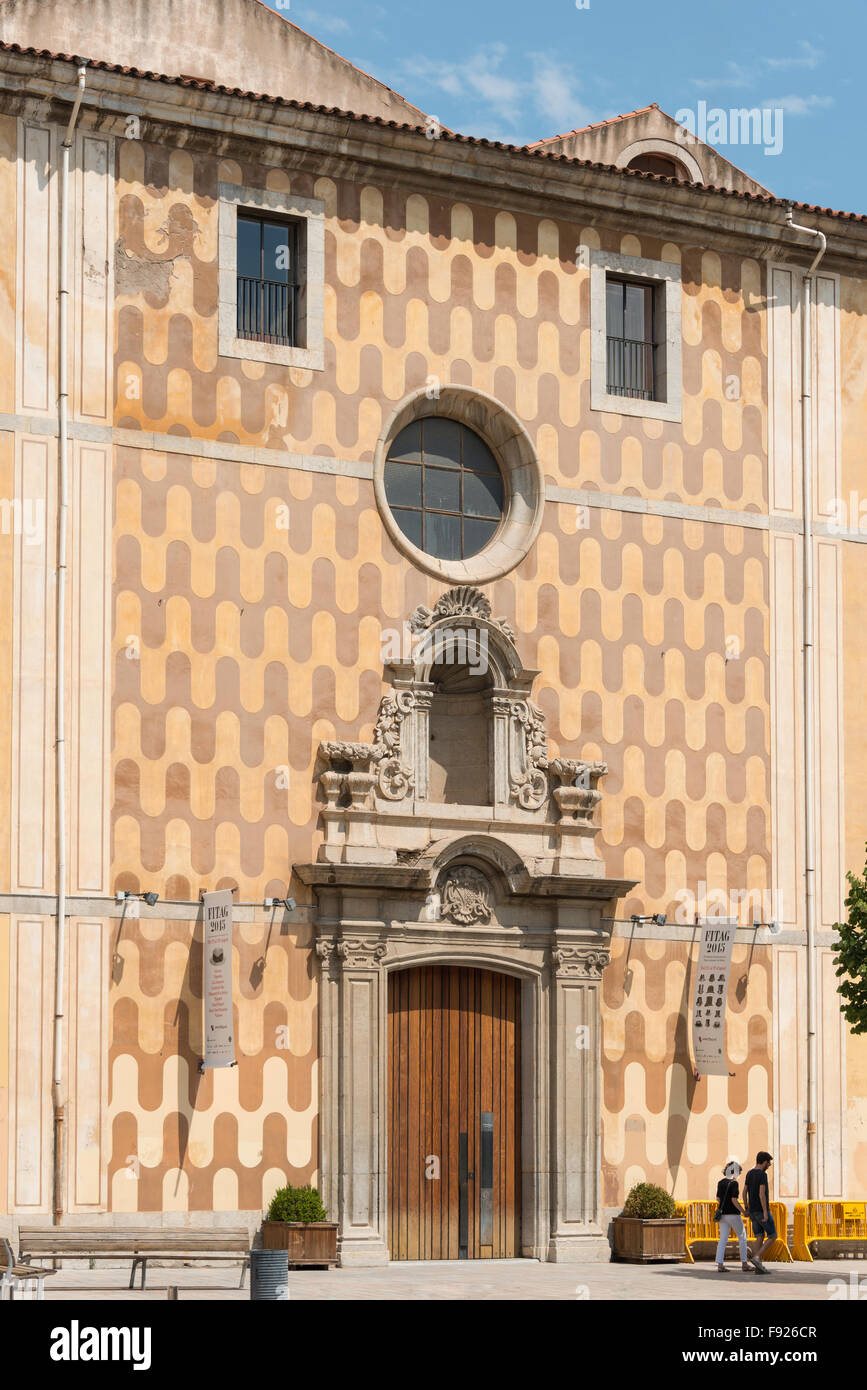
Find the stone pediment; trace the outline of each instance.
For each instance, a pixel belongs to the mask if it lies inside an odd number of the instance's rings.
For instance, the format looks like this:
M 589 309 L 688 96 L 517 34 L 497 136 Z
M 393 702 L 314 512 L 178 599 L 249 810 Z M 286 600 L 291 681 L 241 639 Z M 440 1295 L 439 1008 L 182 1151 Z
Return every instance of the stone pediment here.
M 490 829 L 510 843 L 542 872 L 595 874 L 603 870 L 595 845 L 598 784 L 608 767 L 600 761 L 550 756 L 544 714 L 529 696 L 537 672 L 523 668 L 509 623 L 494 616 L 486 595 L 472 586 L 458 586 L 442 594 L 432 609 L 420 605 L 407 622 L 414 641 L 412 653 L 385 665 L 393 687 L 382 698 L 370 742 L 324 741 L 319 747 L 325 840 L 319 857 L 329 862 L 394 864 L 412 853 L 419 854 L 443 836 Z M 476 800 L 440 801 L 432 792 L 430 715 L 438 691 L 437 672 L 480 672 L 472 699 L 480 711 L 488 754 L 486 774 L 480 775 Z M 467 667 L 467 653 L 478 659 L 476 666 Z
M 146 13 L 146 24 L 136 22 L 135 13 L 124 9 L 114 0 L 18 0 L 0 5 L 0 37 L 4 42 L 75 55 L 175 77 L 202 79 L 223 86 L 423 126 L 428 119 L 419 109 L 291 22 L 294 13 L 289 4 L 272 8 L 256 0 L 150 0 L 138 10 L 139 19 Z
M 742 128 L 746 139 L 752 117 L 747 109 L 724 111 L 699 100 L 694 109 L 684 109 L 671 116 L 655 104 L 532 143 L 528 149 L 624 168 L 634 159 L 644 154 L 660 154 L 678 162 L 689 181 L 756 195 L 767 195 L 769 191 L 719 152 L 715 144 L 717 124 L 714 118 L 718 115 L 732 140 L 722 139 L 727 148 L 740 142 Z

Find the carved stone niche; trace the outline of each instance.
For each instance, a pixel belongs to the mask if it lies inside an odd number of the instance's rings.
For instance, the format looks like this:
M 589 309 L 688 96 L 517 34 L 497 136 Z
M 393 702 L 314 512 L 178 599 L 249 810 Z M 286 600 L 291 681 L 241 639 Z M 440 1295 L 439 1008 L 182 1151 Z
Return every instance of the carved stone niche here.
M 447 830 L 495 825 L 498 833 L 536 861 L 541 872 L 591 875 L 603 872 L 594 841 L 597 830 L 593 815 L 601 797 L 597 783 L 607 770 L 605 763 L 549 756 L 544 714 L 529 696 L 538 672 L 522 667 L 512 628 L 504 618 L 495 618 L 486 595 L 473 586 L 458 586 L 441 595 L 433 609 L 419 605 L 406 623 L 410 653 L 385 664 L 385 674 L 392 687 L 382 698 L 370 743 L 328 741 L 321 744 L 324 839 L 319 858 L 327 861 L 388 864 L 424 849 Z M 472 698 L 485 712 L 487 774 L 478 778 L 476 795 L 459 802 L 438 800 L 431 793 L 431 707 L 443 689 L 442 670 L 448 669 L 458 687 L 465 672 L 475 673 Z M 467 757 L 479 757 L 478 747 L 467 747 Z M 459 741 L 452 755 L 460 759 L 463 745 Z

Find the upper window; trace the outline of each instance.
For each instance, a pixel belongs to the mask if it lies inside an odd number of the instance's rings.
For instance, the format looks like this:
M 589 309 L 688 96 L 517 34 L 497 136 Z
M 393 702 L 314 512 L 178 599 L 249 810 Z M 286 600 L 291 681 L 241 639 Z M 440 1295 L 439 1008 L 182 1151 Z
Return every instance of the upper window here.
M 321 200 L 304 198 L 290 192 L 219 183 L 219 353 L 224 357 L 319 371 L 324 369 L 324 204 Z
M 667 177 L 673 177 L 683 181 L 691 181 L 691 176 L 683 164 L 670 156 L 654 153 L 644 153 L 636 156 L 627 163 L 625 167 L 630 170 L 645 172 Z
M 590 251 L 590 339 L 591 409 L 655 420 L 681 421 L 683 412 L 681 371 L 682 351 L 682 297 L 680 264 L 656 261 L 601 249 Z
M 654 292 L 653 286 L 606 277 L 607 387 L 608 393 L 643 400 L 656 399 L 655 384 Z
M 432 416 L 414 421 L 401 430 L 390 446 L 384 470 L 385 495 L 394 519 L 405 537 L 420 550 L 438 559 L 458 561 L 479 554 L 500 527 L 504 508 L 503 478 L 497 461 L 485 441 L 474 430 L 454 419 Z
M 239 212 L 237 223 L 237 337 L 292 347 L 299 345 L 298 302 L 302 285 L 299 242 L 303 232 L 303 224 L 251 215 Z

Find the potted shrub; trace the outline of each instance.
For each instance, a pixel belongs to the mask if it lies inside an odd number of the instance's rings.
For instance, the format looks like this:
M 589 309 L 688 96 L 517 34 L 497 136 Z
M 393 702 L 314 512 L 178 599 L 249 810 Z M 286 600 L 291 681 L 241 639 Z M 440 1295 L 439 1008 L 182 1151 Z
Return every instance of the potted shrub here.
M 674 1198 L 661 1187 L 648 1183 L 640 1183 L 633 1187 L 628 1195 L 621 1214 L 613 1219 L 614 1237 L 613 1260 L 628 1262 L 679 1261 L 685 1258 L 685 1216 L 675 1216 L 676 1206 Z
M 337 1260 L 337 1223 L 329 1222 L 318 1189 L 308 1186 L 298 1188 L 290 1184 L 278 1189 L 273 1196 L 263 1227 L 263 1249 L 287 1249 L 289 1265 L 316 1265 L 333 1267 Z

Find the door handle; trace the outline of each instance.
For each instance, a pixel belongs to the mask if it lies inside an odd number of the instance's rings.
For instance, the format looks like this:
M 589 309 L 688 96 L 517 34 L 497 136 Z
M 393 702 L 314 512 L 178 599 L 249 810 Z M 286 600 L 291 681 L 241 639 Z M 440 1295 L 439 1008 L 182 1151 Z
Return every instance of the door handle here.
M 471 1171 L 467 1173 L 467 1180 L 469 1180 L 474 1179 L 475 1175 L 473 1171 Z

